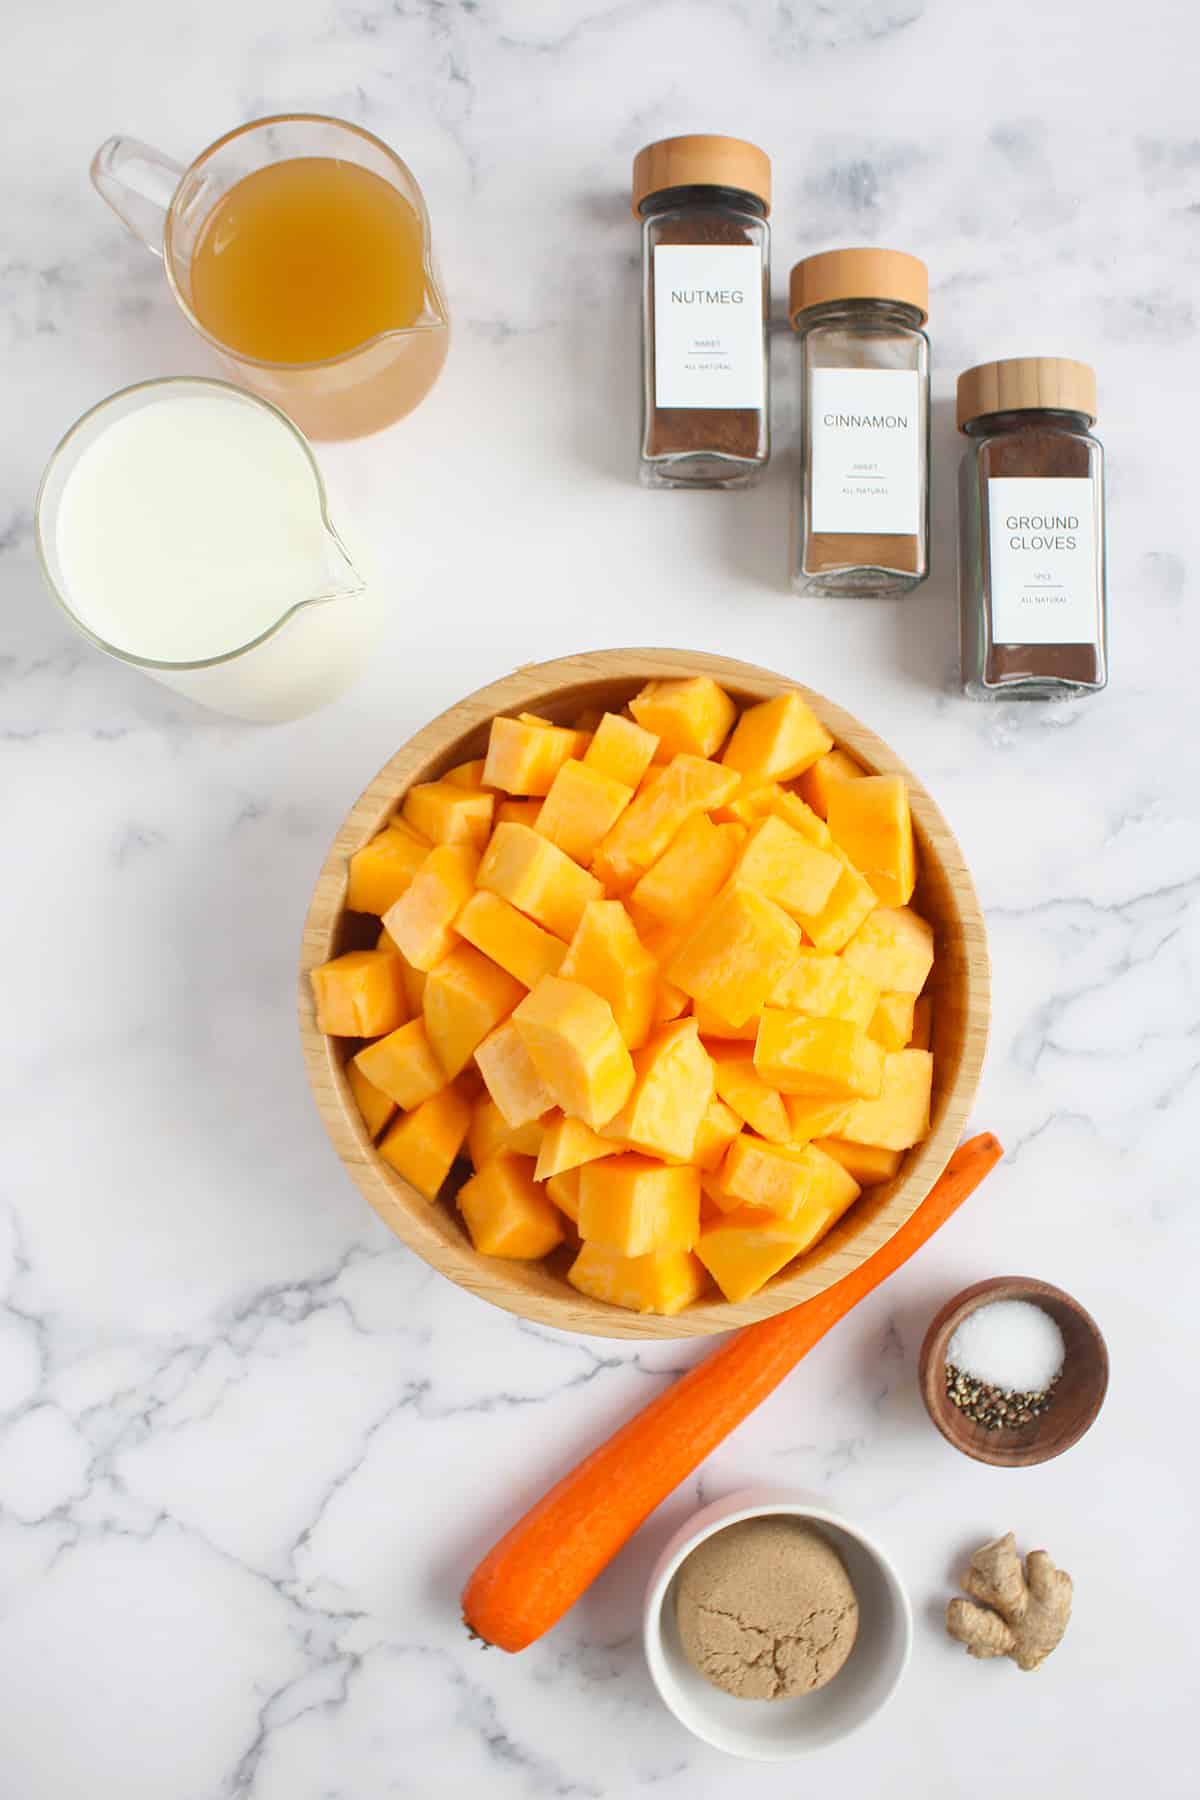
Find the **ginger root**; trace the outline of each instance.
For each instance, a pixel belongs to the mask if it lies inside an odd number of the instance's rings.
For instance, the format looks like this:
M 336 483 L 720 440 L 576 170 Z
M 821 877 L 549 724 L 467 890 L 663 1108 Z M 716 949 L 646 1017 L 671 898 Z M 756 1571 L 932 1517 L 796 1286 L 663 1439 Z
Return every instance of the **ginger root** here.
M 1057 1568 L 1044 1550 L 1029 1553 L 1023 1567 L 1012 1532 L 976 1550 L 960 1583 L 971 1599 L 951 1599 L 946 1610 L 947 1631 L 977 1658 L 1008 1656 L 1024 1671 L 1036 1670 L 1062 1639 L 1069 1621 L 1072 1601 L 1072 1577 Z

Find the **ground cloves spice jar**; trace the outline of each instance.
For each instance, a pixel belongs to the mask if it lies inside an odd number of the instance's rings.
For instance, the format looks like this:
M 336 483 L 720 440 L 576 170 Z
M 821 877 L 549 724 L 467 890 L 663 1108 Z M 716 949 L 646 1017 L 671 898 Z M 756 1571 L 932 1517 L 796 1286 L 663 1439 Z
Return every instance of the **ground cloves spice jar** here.
M 929 572 L 929 341 L 923 328 L 928 315 L 928 271 L 923 261 L 904 253 L 872 247 L 826 251 L 800 261 L 791 270 L 789 314 L 801 346 L 800 486 L 793 579 L 797 591 L 845 594 L 898 594 L 917 586 Z
M 770 162 L 764 152 L 746 141 L 723 136 L 693 135 L 660 140 L 639 151 L 633 166 L 633 208 L 643 227 L 643 420 L 640 473 L 644 484 L 654 487 L 732 487 L 748 485 L 761 474 L 769 459 L 768 364 Z
M 956 419 L 967 440 L 959 476 L 959 578 L 963 686 L 975 698 L 1049 699 L 1084 695 L 1104 689 L 1107 679 L 1103 449 L 1090 432 L 1096 416 L 1096 377 L 1088 365 L 1062 358 L 1020 358 L 978 365 L 958 377 Z

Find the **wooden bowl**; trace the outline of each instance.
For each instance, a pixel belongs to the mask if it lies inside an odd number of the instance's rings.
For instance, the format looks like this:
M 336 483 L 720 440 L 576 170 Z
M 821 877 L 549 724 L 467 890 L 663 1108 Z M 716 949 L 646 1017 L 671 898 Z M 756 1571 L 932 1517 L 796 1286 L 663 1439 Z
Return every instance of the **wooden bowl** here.
M 933 1423 L 950 1444 L 975 1460 L 999 1467 L 1028 1467 L 1051 1460 L 1075 1444 L 1093 1424 L 1105 1397 L 1110 1363 L 1104 1338 L 1090 1314 L 1065 1291 L 1034 1278 L 1000 1277 L 981 1281 L 952 1298 L 932 1319 L 919 1353 L 918 1374 L 923 1399 Z M 991 1432 L 974 1422 L 949 1399 L 944 1385 L 948 1343 L 963 1320 L 982 1305 L 1006 1299 L 1034 1302 L 1052 1317 L 1062 1333 L 1065 1350 L 1063 1368 L 1050 1409 L 1026 1425 Z
M 778 1312 L 826 1289 L 886 1241 L 926 1195 L 959 1139 L 980 1078 L 989 1018 L 989 966 L 983 918 L 961 851 L 929 795 L 885 744 L 847 713 L 814 692 L 799 688 L 838 743 L 874 771 L 900 774 L 907 779 L 922 870 L 914 903 L 936 927 L 937 957 L 930 984 L 934 1023 L 934 1087 L 931 1134 L 908 1157 L 893 1181 L 869 1190 L 815 1249 L 741 1305 L 705 1298 L 672 1318 L 635 1314 L 581 1295 L 564 1279 L 570 1258 L 564 1251 L 542 1264 L 485 1258 L 473 1249 L 452 1202 L 429 1203 L 379 1159 L 350 1095 L 343 1067 L 349 1045 L 317 1031 L 308 972 L 337 953 L 375 941 L 379 923 L 344 911 L 348 858 L 383 826 L 412 784 L 435 778 L 450 766 L 484 754 L 492 717 L 527 710 L 565 723 L 589 706 L 619 710 L 649 678 L 708 673 L 740 703 L 753 703 L 798 686 L 786 677 L 722 657 L 672 650 L 632 649 L 595 652 L 525 667 L 463 700 L 419 731 L 381 770 L 347 814 L 319 876 L 304 927 L 299 988 L 300 1027 L 308 1075 L 326 1129 L 349 1174 L 384 1221 L 431 1265 L 477 1295 L 520 1315 L 563 1329 L 619 1338 L 679 1337 L 720 1332 Z

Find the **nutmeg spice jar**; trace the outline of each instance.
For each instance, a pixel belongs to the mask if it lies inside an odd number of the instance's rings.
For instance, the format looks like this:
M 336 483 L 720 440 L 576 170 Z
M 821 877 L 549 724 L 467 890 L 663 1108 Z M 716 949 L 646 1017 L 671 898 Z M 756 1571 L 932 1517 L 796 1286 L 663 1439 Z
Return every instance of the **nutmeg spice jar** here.
M 751 484 L 769 460 L 767 319 L 769 310 L 769 254 L 770 162 L 761 149 L 740 139 L 693 134 L 654 142 L 637 153 L 633 174 L 633 210 L 643 223 L 643 420 L 640 471 L 643 484 L 654 487 L 737 487 Z
M 801 347 L 800 483 L 793 582 L 799 592 L 890 595 L 906 592 L 925 579 L 929 570 L 929 342 L 923 327 L 928 317 L 928 270 L 918 258 L 888 249 L 856 248 L 823 252 L 798 262 L 791 271 L 789 315 Z
M 959 474 L 959 580 L 963 690 L 974 698 L 1050 699 L 1085 695 L 1105 688 L 1107 671 L 1103 449 L 1090 432 L 1096 416 L 1096 377 L 1088 365 L 1062 358 L 1020 358 L 978 365 L 958 377 L 957 420 L 968 440 Z

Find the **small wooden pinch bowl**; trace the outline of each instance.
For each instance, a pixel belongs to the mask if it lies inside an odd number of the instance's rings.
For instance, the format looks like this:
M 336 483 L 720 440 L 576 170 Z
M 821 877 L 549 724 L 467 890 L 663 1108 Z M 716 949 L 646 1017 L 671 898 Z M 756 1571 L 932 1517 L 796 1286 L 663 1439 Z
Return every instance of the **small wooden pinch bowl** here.
M 918 1375 L 923 1401 L 936 1428 L 952 1446 L 973 1459 L 997 1467 L 1030 1467 L 1053 1459 L 1075 1444 L 1088 1430 L 1100 1411 L 1108 1385 L 1109 1361 L 1106 1343 L 1094 1319 L 1071 1295 L 1049 1283 L 1026 1277 L 996 1277 L 973 1284 L 947 1302 L 931 1321 L 919 1352 Z M 1027 1425 L 990 1431 L 972 1420 L 949 1398 L 944 1381 L 949 1343 L 963 1320 L 982 1305 L 1011 1300 L 1028 1301 L 1041 1307 L 1057 1324 L 1064 1340 L 1064 1364 L 1050 1408 Z
M 528 1319 L 565 1330 L 624 1338 L 673 1338 L 722 1332 L 779 1312 L 826 1289 L 886 1242 L 926 1196 L 959 1140 L 978 1085 L 989 1023 L 989 962 L 983 918 L 961 851 L 932 798 L 885 743 L 841 708 L 783 675 L 711 654 L 658 649 L 598 651 L 522 668 L 454 705 L 411 738 L 370 783 L 342 822 L 319 876 L 305 923 L 299 978 L 300 1027 L 307 1072 L 320 1116 L 347 1171 L 384 1222 L 428 1263 L 471 1292 Z M 348 913 L 344 905 L 349 857 L 383 827 L 413 784 L 431 780 L 457 763 L 484 755 L 493 716 L 529 711 L 565 724 L 589 706 L 618 711 L 649 679 L 708 673 L 743 707 L 797 687 L 839 744 L 874 772 L 902 774 L 908 782 L 921 869 L 914 904 L 936 928 L 936 961 L 932 976 L 934 1079 L 931 1133 L 907 1157 L 892 1181 L 870 1189 L 816 1247 L 742 1304 L 708 1296 L 672 1318 L 636 1314 L 581 1295 L 566 1280 L 569 1252 L 535 1264 L 493 1259 L 474 1251 L 450 1195 L 431 1205 L 379 1158 L 348 1089 L 343 1065 L 354 1043 L 324 1036 L 316 1027 L 309 975 L 313 968 L 345 950 L 374 943 L 379 921 Z

